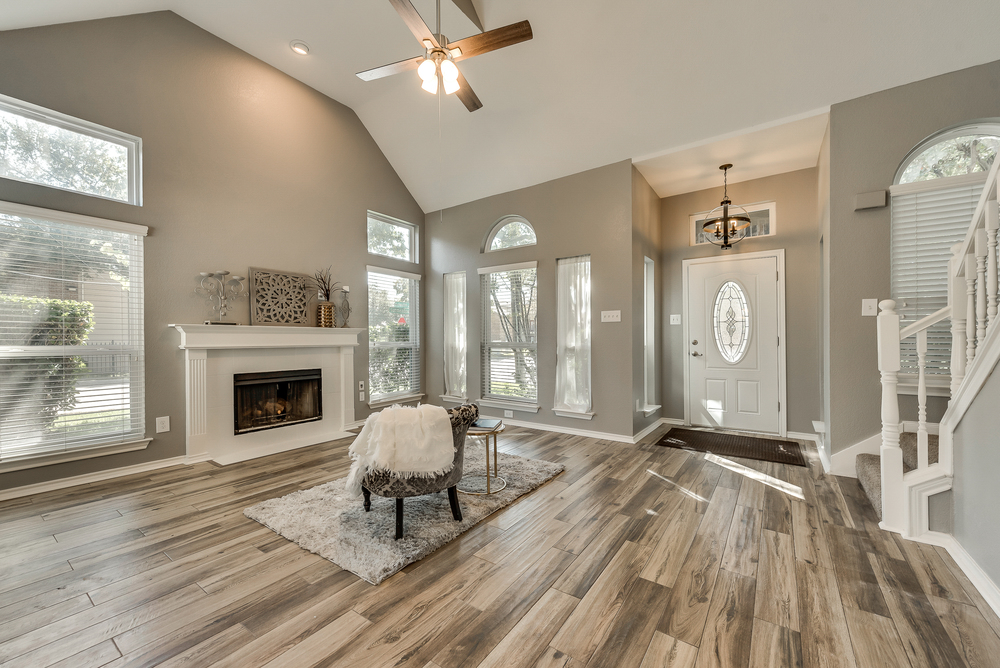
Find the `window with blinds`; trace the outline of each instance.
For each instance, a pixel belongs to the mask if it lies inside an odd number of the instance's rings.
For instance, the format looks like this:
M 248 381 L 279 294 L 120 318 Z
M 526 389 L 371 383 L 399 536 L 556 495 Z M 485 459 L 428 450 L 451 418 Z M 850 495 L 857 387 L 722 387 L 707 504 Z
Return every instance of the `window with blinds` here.
M 533 262 L 480 269 L 483 311 L 482 382 L 483 397 L 533 403 L 537 401 L 537 265 Z
M 419 393 L 420 388 L 419 301 L 419 275 L 368 266 L 369 372 L 369 389 L 371 401 L 389 400 L 396 397 Z
M 953 245 L 963 241 L 986 180 L 980 175 L 950 179 L 951 185 L 942 180 L 893 186 L 891 205 L 891 292 L 906 326 L 947 306 L 948 296 L 948 263 Z M 944 321 L 928 329 L 927 374 L 945 376 L 950 374 L 951 338 L 950 321 Z M 901 343 L 901 374 L 917 374 L 916 340 L 911 337 Z
M 0 202 L 0 461 L 5 462 L 136 441 L 144 438 L 143 245 L 144 227 Z

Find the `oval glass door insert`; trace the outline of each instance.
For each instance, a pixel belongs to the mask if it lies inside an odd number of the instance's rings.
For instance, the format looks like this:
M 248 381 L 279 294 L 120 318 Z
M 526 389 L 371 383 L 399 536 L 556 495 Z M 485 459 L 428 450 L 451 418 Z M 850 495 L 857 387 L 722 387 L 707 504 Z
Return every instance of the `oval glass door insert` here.
M 720 287 L 715 300 L 713 323 L 716 344 L 724 360 L 730 364 L 736 364 L 741 361 L 747 352 L 750 335 L 750 322 L 749 301 L 742 287 L 734 281 L 727 281 Z

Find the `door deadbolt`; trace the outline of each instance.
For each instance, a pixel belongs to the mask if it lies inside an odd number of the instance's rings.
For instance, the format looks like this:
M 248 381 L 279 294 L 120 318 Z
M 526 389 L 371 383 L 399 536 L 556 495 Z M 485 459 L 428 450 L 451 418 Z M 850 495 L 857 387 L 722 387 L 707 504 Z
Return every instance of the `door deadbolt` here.
M 696 340 L 692 340 L 692 345 L 698 345 L 698 340 L 694 339 Z

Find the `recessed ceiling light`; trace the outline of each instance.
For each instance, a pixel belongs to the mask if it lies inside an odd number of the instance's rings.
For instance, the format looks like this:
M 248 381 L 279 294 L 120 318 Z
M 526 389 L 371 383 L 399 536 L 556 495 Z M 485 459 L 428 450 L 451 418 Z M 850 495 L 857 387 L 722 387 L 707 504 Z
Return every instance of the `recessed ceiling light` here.
M 300 40 L 295 40 L 290 43 L 291 50 L 297 54 L 302 55 L 308 55 L 310 49 L 309 48 L 308 44 Z

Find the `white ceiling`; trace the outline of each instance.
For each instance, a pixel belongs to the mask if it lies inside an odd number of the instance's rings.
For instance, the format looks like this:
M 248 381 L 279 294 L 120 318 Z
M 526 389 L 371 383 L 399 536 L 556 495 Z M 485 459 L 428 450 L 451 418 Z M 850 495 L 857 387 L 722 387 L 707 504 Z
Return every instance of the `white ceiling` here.
M 534 40 L 467 60 L 459 66 L 485 106 L 472 114 L 455 98 L 437 99 L 421 90 L 414 72 L 366 83 L 356 78 L 355 72 L 420 54 L 422 50 L 386 0 L 0 0 L 0 30 L 168 9 L 354 109 L 422 208 L 430 211 L 623 160 L 639 157 L 661 195 L 693 187 L 669 185 L 672 180 L 697 184 L 699 171 L 716 177 L 720 161 L 751 163 L 746 138 L 782 119 L 799 119 L 834 103 L 969 66 L 1000 59 L 1000 41 L 969 26 L 1000 24 L 1000 4 L 994 0 L 847 0 L 839 2 L 690 0 L 474 0 L 487 30 L 525 19 L 531 22 Z M 477 30 L 448 0 L 443 0 L 442 31 L 453 41 Z M 760 163 L 789 164 L 785 146 L 767 141 L 751 144 Z M 305 40 L 313 49 L 308 57 L 295 56 L 287 46 L 292 39 Z M 414 0 L 428 24 L 433 24 L 433 0 Z M 805 145 L 802 132 L 777 133 Z

